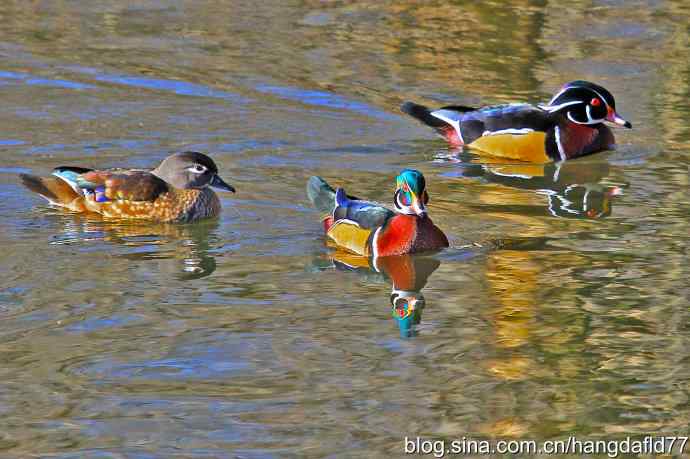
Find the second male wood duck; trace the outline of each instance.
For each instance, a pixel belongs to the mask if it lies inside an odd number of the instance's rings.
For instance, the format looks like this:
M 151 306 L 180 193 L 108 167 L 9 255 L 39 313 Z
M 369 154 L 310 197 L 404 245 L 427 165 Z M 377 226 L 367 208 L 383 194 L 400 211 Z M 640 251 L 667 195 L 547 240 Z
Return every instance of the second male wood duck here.
M 170 155 L 154 170 L 132 169 L 117 169 L 95 170 L 79 167 L 57 167 L 51 177 L 41 177 L 25 174 L 20 175 L 23 185 L 47 199 L 50 203 L 78 213 L 97 213 L 109 218 L 146 220 L 161 222 L 191 222 L 204 218 L 218 216 L 221 207 L 219 198 L 210 187 L 233 192 L 234 188 L 219 177 L 217 166 L 209 157 L 201 153 L 189 151 Z
M 307 190 L 309 198 L 316 208 L 327 214 L 324 220 L 324 228 L 328 237 L 338 246 L 358 255 L 380 257 L 447 248 L 449 244 L 445 235 L 428 217 L 426 207 L 429 200 L 424 177 L 418 170 L 405 169 L 397 177 L 394 197 L 395 211 L 371 202 L 364 201 L 347 195 L 342 187 L 335 190 L 319 177 L 311 177 L 308 183 Z
M 546 105 L 514 104 L 491 106 L 478 109 L 459 105 L 446 106 L 436 110 L 410 102 L 403 103 L 401 110 L 433 128 L 454 147 L 467 146 L 492 156 L 516 160 L 535 162 L 559 161 L 587 155 L 615 147 L 614 135 L 604 121 L 630 129 L 632 125 L 617 114 L 614 99 L 610 92 L 603 87 L 590 82 L 578 80 L 567 83 Z

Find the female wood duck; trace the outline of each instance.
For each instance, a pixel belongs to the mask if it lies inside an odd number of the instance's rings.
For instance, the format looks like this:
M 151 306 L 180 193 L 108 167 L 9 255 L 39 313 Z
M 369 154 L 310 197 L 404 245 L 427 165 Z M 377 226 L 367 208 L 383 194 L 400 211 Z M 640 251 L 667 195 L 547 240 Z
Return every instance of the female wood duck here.
M 448 106 L 435 110 L 410 102 L 403 103 L 401 110 L 433 128 L 454 147 L 467 146 L 496 157 L 533 162 L 559 161 L 578 157 L 613 148 L 615 144 L 614 135 L 603 122 L 607 121 L 631 129 L 631 124 L 616 113 L 614 99 L 610 92 L 601 86 L 585 81 L 578 80 L 566 84 L 546 105 L 512 104 L 486 107 L 478 109 L 456 105 Z
M 221 207 L 219 199 L 210 187 L 232 192 L 236 190 L 220 178 L 216 164 L 206 155 L 196 152 L 185 152 L 170 155 L 154 170 L 130 169 L 117 169 L 95 170 L 78 167 L 57 167 L 51 177 L 40 177 L 24 174 L 20 175 L 24 186 L 46 198 L 52 204 L 80 213 L 89 212 L 97 213 L 110 218 L 147 220 L 161 222 L 189 222 L 218 215 Z
M 379 205 L 348 196 L 342 188 L 335 190 L 319 177 L 310 177 L 307 188 L 308 196 L 317 209 L 329 214 L 324 219 L 324 228 L 328 237 L 338 246 L 359 255 L 381 257 L 432 250 L 438 250 L 449 246 L 445 233 L 435 226 L 427 214 L 426 208 L 429 198 L 425 188 L 425 179 L 419 171 L 406 169 L 397 176 L 397 186 L 394 196 L 395 212 Z

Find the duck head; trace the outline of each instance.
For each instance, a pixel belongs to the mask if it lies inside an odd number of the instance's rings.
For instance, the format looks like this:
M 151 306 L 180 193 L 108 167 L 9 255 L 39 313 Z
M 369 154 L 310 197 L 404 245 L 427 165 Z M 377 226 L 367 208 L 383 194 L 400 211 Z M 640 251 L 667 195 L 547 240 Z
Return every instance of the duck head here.
M 189 151 L 178 153 L 168 156 L 152 173 L 166 182 L 180 189 L 199 189 L 207 187 L 211 187 L 226 191 L 235 192 L 235 189 L 218 176 L 218 171 L 217 167 L 211 158 L 206 155 L 196 152 Z
M 601 123 L 606 121 L 626 128 L 632 128 L 631 123 L 619 116 L 616 111 L 614 98 L 610 92 L 601 86 L 585 81 L 577 80 L 568 83 L 554 96 L 548 104 L 540 107 L 552 113 L 562 113 L 573 123 L 584 125 L 592 125 Z
M 428 204 L 429 198 L 425 188 L 425 180 L 423 174 L 417 170 L 409 169 L 405 169 L 397 176 L 396 183 L 396 191 L 394 197 L 395 206 L 398 212 L 409 215 L 416 215 L 421 217 L 426 215 L 426 204 Z

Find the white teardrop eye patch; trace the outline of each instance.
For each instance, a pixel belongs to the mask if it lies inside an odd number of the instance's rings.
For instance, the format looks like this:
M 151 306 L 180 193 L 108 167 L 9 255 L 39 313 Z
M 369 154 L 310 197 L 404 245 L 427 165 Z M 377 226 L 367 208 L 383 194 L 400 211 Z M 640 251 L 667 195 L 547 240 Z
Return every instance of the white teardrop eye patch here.
M 196 164 L 186 169 L 187 170 L 193 173 L 200 174 L 201 174 L 207 171 L 207 169 L 204 165 Z

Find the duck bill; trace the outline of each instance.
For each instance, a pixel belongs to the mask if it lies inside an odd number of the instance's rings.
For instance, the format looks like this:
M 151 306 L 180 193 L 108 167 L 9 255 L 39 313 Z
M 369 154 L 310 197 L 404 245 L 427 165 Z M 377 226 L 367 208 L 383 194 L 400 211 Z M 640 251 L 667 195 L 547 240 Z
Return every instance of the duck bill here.
M 224 181 L 217 175 L 214 175 L 209 185 L 214 188 L 226 191 L 233 192 L 233 193 L 236 191 L 234 187 L 228 184 Z
M 607 116 L 606 120 L 619 126 L 630 129 L 632 126 L 630 122 L 624 119 L 617 114 L 613 109 L 609 107 Z

